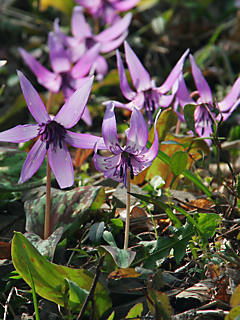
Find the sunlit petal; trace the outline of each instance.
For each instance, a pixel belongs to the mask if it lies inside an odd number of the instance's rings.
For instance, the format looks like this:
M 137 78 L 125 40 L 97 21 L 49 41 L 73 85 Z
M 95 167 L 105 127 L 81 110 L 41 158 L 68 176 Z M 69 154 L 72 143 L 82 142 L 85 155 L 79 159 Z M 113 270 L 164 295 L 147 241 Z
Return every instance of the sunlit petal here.
M 77 133 L 67 130 L 67 133 L 65 137 L 65 142 L 72 146 L 77 148 L 90 149 L 94 149 L 96 142 L 97 144 L 98 149 L 107 149 L 107 148 L 102 137 L 95 136 L 90 134 L 82 133 Z
M 30 140 L 38 136 L 39 130 L 39 129 L 38 125 L 30 124 L 28 125 L 19 125 L 6 131 L 0 132 L 0 141 L 18 143 L 25 142 Z

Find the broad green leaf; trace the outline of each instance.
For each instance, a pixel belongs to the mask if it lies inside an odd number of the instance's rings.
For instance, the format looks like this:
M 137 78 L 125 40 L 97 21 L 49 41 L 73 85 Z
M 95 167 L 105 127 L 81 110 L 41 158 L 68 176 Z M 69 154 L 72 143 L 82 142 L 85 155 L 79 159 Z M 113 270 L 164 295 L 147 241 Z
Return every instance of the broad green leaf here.
M 230 303 L 232 307 L 240 306 L 240 285 L 238 285 L 231 297 L 230 299 Z
M 210 213 L 198 213 L 199 216 L 197 220 L 198 228 L 200 229 L 202 237 L 203 239 L 204 237 L 205 241 L 208 241 L 209 238 L 213 237 L 215 233 L 217 228 L 218 228 L 221 221 L 221 217 L 217 214 L 213 213 L 209 214 Z
M 42 185 L 47 182 L 45 178 L 46 174 L 46 160 L 44 163 L 36 173 L 33 177 L 23 184 L 18 185 L 18 182 L 23 164 L 27 156 L 27 152 L 17 149 L 9 148 L 5 148 L 1 147 L 0 150 L 0 192 L 18 192 L 26 190 Z
M 187 153 L 186 153 L 182 151 L 176 151 L 178 152 L 174 153 L 172 157 L 171 156 L 170 167 L 171 171 L 177 176 L 181 174 L 186 168 L 188 161 L 188 157 Z
M 147 303 L 150 311 L 154 316 L 155 314 L 155 319 L 162 320 L 170 320 L 171 318 L 172 312 L 172 308 L 168 297 L 165 293 L 158 291 L 157 290 L 148 288 L 147 292 L 150 298 L 151 299 L 147 299 Z
M 15 269 L 30 286 L 31 284 L 28 269 L 30 270 L 36 291 L 40 296 L 63 306 L 66 298 L 66 279 L 74 283 L 82 289 L 88 291 L 89 291 L 93 280 L 93 276 L 89 271 L 80 268 L 76 269 L 54 264 L 50 262 L 39 253 L 35 247 L 19 232 L 15 232 L 12 242 L 12 258 Z M 108 294 L 106 290 L 100 282 L 98 282 L 94 293 L 95 315 L 95 319 L 99 319 L 111 306 L 111 302 Z M 69 303 L 71 305 L 76 303 L 76 292 L 69 295 Z M 81 308 L 81 302 L 76 306 L 77 310 Z
M 103 221 L 101 222 L 97 222 L 95 223 L 90 227 L 89 234 L 88 233 L 90 241 L 94 242 L 92 243 L 96 243 L 100 242 L 101 239 L 103 234 L 104 227 L 105 225 Z
M 133 318 L 137 320 L 139 319 L 140 320 L 141 318 L 141 317 L 143 310 L 143 304 L 144 303 L 140 302 L 139 303 L 132 307 L 129 311 L 125 319 L 133 319 Z
M 228 315 L 226 316 L 224 320 L 240 320 L 240 306 L 235 306 L 237 307 L 233 307 L 230 311 Z
M 120 249 L 116 247 L 107 246 L 103 245 L 104 246 L 100 246 L 104 249 L 109 253 L 110 253 L 114 261 L 118 267 L 123 268 L 127 268 L 130 266 L 134 259 L 136 254 L 136 252 L 128 250 Z
M 64 279 L 64 283 L 63 292 L 65 292 L 67 296 L 67 301 L 70 308 L 71 309 L 75 309 L 79 308 L 79 305 L 82 305 L 84 302 L 89 293 L 90 292 L 86 290 L 79 287 L 75 282 L 68 279 Z
M 108 316 L 107 320 L 114 320 L 115 312 L 114 310 L 109 317 Z
M 70 229 L 72 233 L 77 226 L 81 223 L 88 219 L 90 217 L 85 213 L 89 210 L 100 208 L 105 198 L 104 188 L 100 187 L 88 186 L 83 186 L 67 191 L 59 190 L 55 190 L 52 192 L 51 203 L 51 214 L 50 227 L 51 233 L 60 226 L 64 227 L 64 232 Z M 26 231 L 31 232 L 43 237 L 44 223 L 46 196 L 44 195 L 34 200 L 29 200 L 25 202 L 24 206 L 26 214 Z
M 103 239 L 112 247 L 116 247 L 117 249 L 117 246 L 114 238 L 111 232 L 106 230 L 103 232 Z
M 196 107 L 196 105 L 191 105 L 189 104 L 184 107 L 184 118 L 186 122 L 188 129 L 192 131 L 196 136 L 197 134 L 195 130 L 195 123 L 194 114 Z

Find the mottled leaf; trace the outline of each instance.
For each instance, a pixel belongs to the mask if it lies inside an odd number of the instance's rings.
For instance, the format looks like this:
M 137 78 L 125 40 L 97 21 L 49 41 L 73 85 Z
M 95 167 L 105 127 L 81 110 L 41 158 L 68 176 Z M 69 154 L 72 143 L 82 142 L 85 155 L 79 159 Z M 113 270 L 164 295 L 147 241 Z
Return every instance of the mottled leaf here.
M 70 228 L 72 229 L 88 218 L 87 211 L 99 209 L 105 198 L 104 189 L 100 187 L 84 186 L 67 191 L 59 190 L 55 190 L 52 192 L 51 205 L 50 230 L 52 232 L 62 225 L 64 228 L 64 232 Z M 26 201 L 24 205 L 26 216 L 26 231 L 36 233 L 41 237 L 43 237 L 45 208 L 46 196 L 44 195 L 37 199 Z
M 114 261 L 118 267 L 123 268 L 127 268 L 130 266 L 134 259 L 136 254 L 136 252 L 129 250 L 120 249 L 116 247 L 107 246 L 103 245 L 104 246 L 100 246 L 104 249 L 109 253 L 110 253 Z

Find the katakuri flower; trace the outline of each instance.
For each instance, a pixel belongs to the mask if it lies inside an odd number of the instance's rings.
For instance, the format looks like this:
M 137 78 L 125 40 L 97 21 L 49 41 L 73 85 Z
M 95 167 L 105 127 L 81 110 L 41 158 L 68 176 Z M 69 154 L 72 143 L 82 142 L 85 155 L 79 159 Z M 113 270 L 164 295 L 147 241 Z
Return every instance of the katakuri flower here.
M 62 91 L 66 100 L 79 88 L 90 78 L 86 73 L 74 78 L 71 73 L 72 66 L 71 64 L 71 60 L 61 40 L 57 34 L 51 31 L 48 36 L 48 42 L 50 62 L 53 72 L 49 70 L 42 65 L 30 54 L 22 48 L 18 48 L 20 53 L 25 62 L 36 76 L 39 83 L 51 92 L 56 93 Z M 82 116 L 82 120 L 86 122 L 86 124 L 90 126 L 92 123 L 91 117 L 88 108 L 86 107 Z
M 0 141 L 18 143 L 25 142 L 34 138 L 38 138 L 27 156 L 22 168 L 19 183 L 23 183 L 34 175 L 41 165 L 47 153 L 49 163 L 55 177 L 60 187 L 64 188 L 72 186 L 74 182 L 74 174 L 71 156 L 67 148 L 67 144 L 77 148 L 93 148 L 97 142 L 100 149 L 107 149 L 102 138 L 89 134 L 84 134 L 72 132 L 68 130 L 76 124 L 81 117 L 88 99 L 92 85 L 93 79 L 90 79 L 79 89 L 73 94 L 54 117 L 50 117 L 40 97 L 37 92 L 26 77 L 18 70 L 19 81 L 28 107 L 33 117 L 37 122 L 37 124 L 32 124 L 20 125 L 0 133 Z
M 71 59 L 71 62 L 75 64 L 72 69 L 71 74 L 76 79 L 80 78 L 92 69 L 96 72 L 98 80 L 101 80 L 106 74 L 108 70 L 108 65 L 106 59 L 101 55 L 110 52 L 120 46 L 128 34 L 128 28 L 132 18 L 132 14 L 128 13 L 111 26 L 96 34 L 92 30 L 92 29 L 85 19 L 81 6 L 75 6 L 73 12 L 71 22 L 71 27 L 72 37 L 66 35 L 60 30 L 57 20 L 54 25 L 56 34 L 58 34 L 67 50 Z
M 238 106 L 240 102 L 240 77 L 237 78 L 231 89 L 224 99 L 219 102 L 214 101 L 211 90 L 199 67 L 197 65 L 193 56 L 190 54 L 190 59 L 192 71 L 193 78 L 197 89 L 198 90 L 194 92 L 194 96 L 198 95 L 196 100 L 192 99 L 193 93 L 191 95 L 187 88 L 183 77 L 180 78 L 178 90 L 176 96 L 179 103 L 182 108 L 188 104 L 197 105 L 194 113 L 195 125 L 195 129 L 197 133 L 200 137 L 210 137 L 213 131 L 212 125 L 214 120 L 219 121 L 225 121 Z M 211 143 L 209 140 L 206 142 Z
M 108 102 L 102 125 L 102 135 L 105 143 L 108 149 L 113 155 L 108 157 L 97 154 L 98 147 L 98 143 L 96 144 L 94 157 L 93 158 L 96 169 L 103 172 L 105 176 L 114 180 L 121 182 L 126 186 L 127 176 L 127 168 L 130 171 L 131 179 L 145 169 L 150 166 L 157 155 L 159 145 L 157 131 L 155 125 L 155 135 L 153 143 L 149 150 L 146 146 L 148 139 L 148 127 L 140 110 L 133 109 L 131 116 L 129 129 L 126 130 L 126 145 L 122 147 L 118 139 L 116 119 L 114 111 L 115 107 L 114 102 Z
M 79 4 L 85 8 L 93 17 L 97 19 L 101 19 L 104 23 L 111 24 L 115 22 L 120 18 L 118 14 L 118 12 L 124 12 L 129 10 L 136 6 L 136 4 L 141 0 L 76 0 Z
M 188 48 L 174 67 L 165 81 L 160 87 L 156 87 L 155 83 L 151 79 L 149 74 L 127 42 L 124 42 L 125 54 L 125 58 L 135 91 L 130 88 L 125 72 L 121 56 L 118 49 L 116 53 L 117 57 L 117 63 L 120 81 L 121 90 L 125 98 L 132 102 L 122 105 L 131 110 L 134 108 L 142 109 L 143 107 L 149 119 L 149 123 L 153 123 L 152 114 L 160 107 L 168 107 L 172 102 L 178 87 L 178 80 L 183 68 L 184 61 L 189 51 Z M 172 94 L 169 94 L 170 90 Z

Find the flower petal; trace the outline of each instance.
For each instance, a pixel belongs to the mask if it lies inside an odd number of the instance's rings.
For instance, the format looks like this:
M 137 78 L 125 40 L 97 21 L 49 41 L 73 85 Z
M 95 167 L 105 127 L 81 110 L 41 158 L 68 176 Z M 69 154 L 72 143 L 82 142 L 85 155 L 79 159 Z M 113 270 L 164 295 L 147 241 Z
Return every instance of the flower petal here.
M 102 124 L 102 135 L 105 143 L 108 149 L 114 154 L 118 154 L 122 152 L 122 150 L 120 146 L 117 134 L 117 127 L 115 115 L 114 111 L 115 105 L 113 102 L 109 102 L 107 106 Z
M 99 54 L 100 50 L 100 44 L 96 44 L 84 54 L 74 66 L 71 71 L 71 75 L 75 78 L 79 78 L 83 77 L 88 74 L 93 64 L 96 60 Z
M 227 95 L 222 101 L 218 102 L 218 106 L 221 112 L 225 112 L 229 110 L 235 104 L 237 99 L 239 98 L 240 92 L 240 76 L 235 82 L 229 93 Z
M 212 121 L 211 117 L 205 107 L 201 105 L 200 105 L 198 106 L 197 106 L 194 112 L 195 124 L 195 129 L 199 136 L 202 137 L 210 137 L 212 133 Z M 206 141 L 210 144 L 211 142 L 210 140 Z
M 70 187 L 73 185 L 74 181 L 74 174 L 71 156 L 65 143 L 63 143 L 61 148 L 57 145 L 56 149 L 52 148 L 49 149 L 48 154 L 48 158 L 50 166 L 57 181 L 60 187 L 61 188 L 65 188 Z
M 140 0 L 126 0 L 124 1 L 119 1 L 113 2 L 113 5 L 115 9 L 121 12 L 127 11 L 134 7 Z
M 152 83 L 148 72 L 144 67 L 140 61 L 139 59 L 131 48 L 125 40 L 124 44 L 125 50 L 125 57 L 131 77 L 134 86 L 137 90 L 138 91 L 142 91 L 150 89 L 152 87 Z
M 52 69 L 53 69 L 55 73 L 68 72 L 71 68 L 71 66 L 69 58 L 65 49 L 61 41 L 59 36 L 53 32 L 50 32 L 48 36 L 48 41 L 49 53 Z
M 179 102 L 182 107 L 183 107 L 188 104 L 192 104 L 195 105 L 196 103 L 190 96 L 188 89 L 187 89 L 185 81 L 182 75 L 182 73 L 179 78 L 179 83 L 177 93 L 176 95 Z
M 92 119 L 91 115 L 87 106 L 84 108 L 84 109 L 83 113 L 81 117 L 82 120 L 89 126 L 93 125 L 92 124 Z
M 91 89 L 93 81 L 93 77 L 92 77 L 83 84 L 81 88 L 77 89 L 70 97 L 62 107 L 55 117 L 54 116 L 54 120 L 61 124 L 66 128 L 70 128 L 74 126 L 79 120 L 82 115 L 88 99 Z
M 25 62 L 36 76 L 39 83 L 50 91 L 56 93 L 59 91 L 61 84 L 61 80 L 62 82 L 61 76 L 52 72 L 51 72 L 40 64 L 34 57 L 24 50 L 24 49 L 20 48 L 19 51 L 21 55 Z
M 128 32 L 124 32 L 121 36 L 114 40 L 110 41 L 106 43 L 103 43 L 101 46 L 101 53 L 107 53 L 111 51 L 112 51 L 120 46 L 127 36 L 128 34 Z
M 38 128 L 39 128 L 38 125 L 32 124 L 28 124 L 30 125 L 19 125 L 8 130 L 1 132 L 0 133 L 0 141 L 16 143 L 19 143 L 28 141 L 38 136 L 39 131 Z
M 106 60 L 103 56 L 99 55 L 96 60 L 94 64 L 95 72 L 96 70 L 97 75 L 96 77 L 98 81 L 101 81 L 106 74 L 107 74 L 108 70 L 108 65 Z
M 183 67 L 184 63 L 186 57 L 189 52 L 189 49 L 187 49 L 178 61 L 174 67 L 165 81 L 158 89 L 161 93 L 167 93 L 172 87 L 179 77 L 182 72 Z
M 121 56 L 119 51 L 117 49 L 116 53 L 117 61 L 118 73 L 119 71 L 120 87 L 122 92 L 126 99 L 131 100 L 135 97 L 136 93 L 131 89 L 128 83 L 128 82 L 124 68 Z
M 72 35 L 80 40 L 83 40 L 88 37 L 91 37 L 92 35 L 91 29 L 89 25 L 86 21 L 84 16 L 83 13 L 82 7 L 78 6 L 75 6 L 73 10 L 73 12 L 71 20 L 71 27 Z
M 121 154 L 116 155 L 107 157 L 99 155 L 100 154 L 95 153 L 93 158 L 95 166 L 98 171 L 101 171 L 107 174 L 109 170 L 114 169 L 120 164 L 121 160 Z
M 46 143 L 38 139 L 35 143 L 30 151 L 27 156 L 22 168 L 20 178 L 18 182 L 19 183 L 23 183 L 29 179 L 34 175 L 41 165 L 45 157 L 47 151 L 46 150 Z
M 125 18 L 120 19 L 110 27 L 99 33 L 98 35 L 94 36 L 95 41 L 104 42 L 102 43 L 107 42 L 117 38 L 118 37 L 127 30 L 132 18 L 132 14 L 130 13 L 127 14 L 123 17 Z
M 91 134 L 81 133 L 77 133 L 67 130 L 67 133 L 65 137 L 65 142 L 72 146 L 77 148 L 88 149 L 94 149 L 94 148 L 97 142 L 97 148 L 100 149 L 107 149 L 107 146 L 106 146 L 102 137 L 95 136 Z
M 190 53 L 190 60 L 192 68 L 192 72 L 195 84 L 199 93 L 201 99 L 201 103 L 208 103 L 212 104 L 213 99 L 212 98 L 211 90 L 201 71 L 197 65 L 193 56 Z
M 127 134 L 127 140 L 126 144 L 125 151 L 135 155 L 137 155 L 141 153 L 143 149 L 146 145 L 148 138 L 148 130 L 146 122 L 142 114 L 139 110 L 135 109 L 134 109 L 131 116 L 130 123 L 130 127 Z
M 142 162 L 147 168 L 150 164 L 151 166 L 151 163 L 156 157 L 158 153 L 159 143 L 158 135 L 157 130 L 157 121 L 159 116 L 161 112 L 161 110 L 160 110 L 157 115 L 155 119 L 154 128 L 154 140 L 151 147 L 148 149 L 146 148 L 141 154 L 133 156 L 137 161 Z
M 32 115 L 38 123 L 46 123 L 50 118 L 44 105 L 39 95 L 28 79 L 24 76 L 22 72 L 18 71 L 18 75 L 23 93 L 24 96 L 27 103 L 28 108 Z

